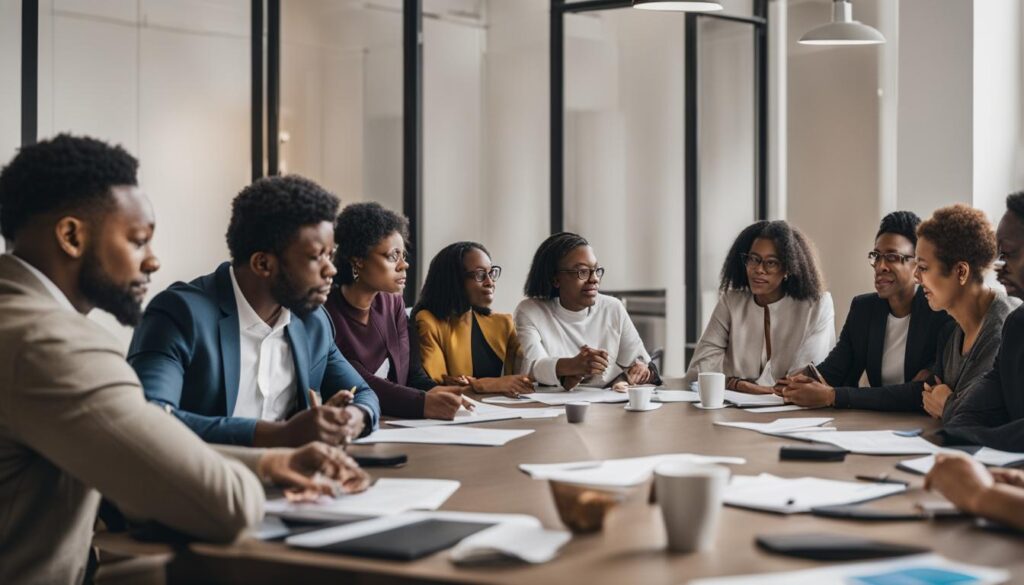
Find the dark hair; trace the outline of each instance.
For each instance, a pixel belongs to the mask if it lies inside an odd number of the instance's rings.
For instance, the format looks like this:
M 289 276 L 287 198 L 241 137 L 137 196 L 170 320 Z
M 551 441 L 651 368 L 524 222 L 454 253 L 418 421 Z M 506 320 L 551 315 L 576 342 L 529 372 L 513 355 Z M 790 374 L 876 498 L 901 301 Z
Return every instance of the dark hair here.
M 524 293 L 526 297 L 547 299 L 558 297 L 558 289 L 552 284 L 558 269 L 559 262 L 571 251 L 581 246 L 589 246 L 589 242 L 580 235 L 569 232 L 560 232 L 549 237 L 540 244 L 533 258 L 524 288 Z
M 882 220 L 878 231 L 876 235 L 876 239 L 883 234 L 888 233 L 902 236 L 909 240 L 916 249 L 917 241 L 917 228 L 921 222 L 921 218 L 911 211 L 895 211 L 885 216 Z
M 1006 201 L 1007 209 L 1015 214 L 1019 220 L 1024 221 L 1024 191 L 1018 191 L 1007 196 Z
M 798 300 L 819 299 L 823 293 L 824 281 L 818 267 L 815 251 L 809 240 L 796 228 L 781 220 L 769 221 L 763 220 L 750 225 L 741 232 L 732 245 L 721 271 L 720 290 L 724 292 L 730 290 L 749 290 L 746 267 L 741 255 L 749 252 L 754 241 L 760 238 L 771 239 L 774 243 L 782 266 L 787 275 L 781 286 L 786 295 Z
M 465 277 L 464 256 L 473 249 L 479 250 L 489 257 L 489 252 L 483 245 L 475 242 L 462 241 L 448 245 L 436 254 L 432 260 L 421 291 L 419 300 L 412 310 L 413 315 L 422 310 L 426 310 L 439 319 L 457 317 L 472 309 L 484 315 L 490 314 L 490 308 L 471 306 L 464 284 Z
M 365 258 L 378 243 L 392 233 L 397 232 L 405 239 L 407 248 L 409 244 L 409 223 L 407 218 L 388 209 L 375 202 L 353 203 L 344 208 L 337 219 L 335 230 L 338 247 L 334 261 L 339 273 L 336 278 L 342 284 L 352 284 L 354 280 L 350 258 Z
M 138 161 L 120 146 L 114 146 L 89 137 L 61 134 L 53 138 L 23 147 L 7 166 L 0 173 L 0 234 L 13 241 L 20 229 L 34 217 L 51 212 L 90 212 L 110 209 L 113 203 L 111 188 L 120 185 L 137 186 Z
M 226 235 L 227 243 L 233 263 L 237 266 L 247 263 L 255 252 L 281 253 L 294 239 L 301 227 L 335 220 L 340 203 L 339 199 L 314 182 L 296 175 L 262 177 L 242 190 L 235 198 L 232 204 L 232 214 Z
M 918 229 L 918 238 L 927 238 L 936 248 L 936 256 L 943 265 L 943 274 L 948 274 L 952 266 L 961 261 L 969 265 L 972 279 L 980 283 L 983 279 L 983 274 L 996 257 L 997 245 L 995 233 L 990 222 L 982 211 L 960 203 L 937 209 L 930 218 L 921 223 Z

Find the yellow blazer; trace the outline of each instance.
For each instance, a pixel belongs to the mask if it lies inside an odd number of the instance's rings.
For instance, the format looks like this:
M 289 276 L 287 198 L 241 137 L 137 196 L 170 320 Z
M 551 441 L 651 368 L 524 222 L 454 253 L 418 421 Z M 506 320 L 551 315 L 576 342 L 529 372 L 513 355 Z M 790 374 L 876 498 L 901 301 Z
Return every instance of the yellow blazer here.
M 440 320 L 427 310 L 420 310 L 415 316 L 423 367 L 428 376 L 440 383 L 443 376 L 473 376 L 473 370 L 471 342 L 472 336 L 472 310 L 459 317 Z M 504 373 L 508 375 L 516 373 L 521 354 L 512 315 L 493 313 L 487 317 L 477 313 L 476 318 L 487 343 L 504 364 Z

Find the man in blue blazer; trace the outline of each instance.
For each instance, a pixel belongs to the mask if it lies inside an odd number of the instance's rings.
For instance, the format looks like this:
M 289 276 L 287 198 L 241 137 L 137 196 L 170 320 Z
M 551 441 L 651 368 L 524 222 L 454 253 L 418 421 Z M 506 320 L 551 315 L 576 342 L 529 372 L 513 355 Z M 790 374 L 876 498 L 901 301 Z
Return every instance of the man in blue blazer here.
M 318 439 L 335 445 L 370 432 L 378 425 L 380 410 L 376 395 L 336 348 L 332 323 L 323 307 L 337 271 L 331 261 L 334 249 L 334 222 L 339 206 L 338 199 L 311 181 L 295 176 L 263 178 L 244 189 L 234 200 L 227 237 L 232 263 L 222 263 L 216 271 L 187 283 L 177 282 L 151 300 L 133 337 L 127 358 L 141 380 L 147 398 L 169 410 L 207 442 L 259 446 L 298 446 Z

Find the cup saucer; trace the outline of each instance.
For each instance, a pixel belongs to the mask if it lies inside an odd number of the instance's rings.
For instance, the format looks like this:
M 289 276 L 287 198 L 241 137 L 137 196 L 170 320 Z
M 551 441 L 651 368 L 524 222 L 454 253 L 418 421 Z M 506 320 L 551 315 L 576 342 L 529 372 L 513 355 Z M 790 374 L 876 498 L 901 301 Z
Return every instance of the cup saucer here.
M 664 403 L 657 403 L 651 402 L 647 408 L 640 409 L 636 409 L 632 408 L 627 404 L 624 406 L 624 410 L 632 412 L 642 412 L 656 410 L 662 407 Z
M 731 405 L 724 403 L 721 406 L 713 407 L 704 406 L 702 403 L 697 402 L 691 404 L 695 407 L 699 409 L 710 410 L 714 410 L 726 408 Z

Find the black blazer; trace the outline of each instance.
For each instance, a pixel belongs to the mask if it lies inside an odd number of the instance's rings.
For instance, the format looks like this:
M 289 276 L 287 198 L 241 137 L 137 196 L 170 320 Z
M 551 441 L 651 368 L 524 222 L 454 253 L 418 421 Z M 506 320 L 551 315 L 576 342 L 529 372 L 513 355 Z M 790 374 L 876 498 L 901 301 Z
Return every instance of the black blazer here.
M 889 308 L 889 304 L 875 293 L 858 295 L 853 300 L 837 344 L 824 361 L 817 366 L 827 383 L 834 387 L 857 387 L 865 370 L 871 387 L 882 386 L 881 366 Z M 936 354 L 936 343 L 944 326 L 952 320 L 945 311 L 932 311 L 924 297 L 923 290 L 919 288 L 913 300 L 904 363 L 904 382 L 908 382 L 923 369 L 932 367 Z

